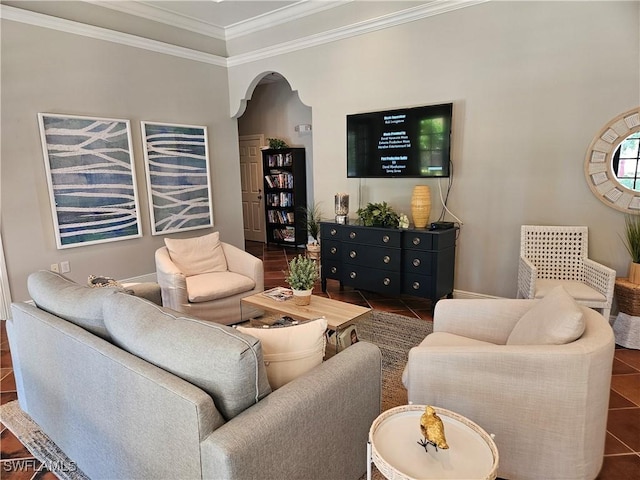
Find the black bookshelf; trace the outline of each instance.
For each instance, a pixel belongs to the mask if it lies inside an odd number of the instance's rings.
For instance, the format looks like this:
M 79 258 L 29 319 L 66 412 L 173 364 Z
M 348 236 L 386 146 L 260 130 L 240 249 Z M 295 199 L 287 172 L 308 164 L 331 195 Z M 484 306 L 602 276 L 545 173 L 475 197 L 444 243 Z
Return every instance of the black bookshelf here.
M 306 209 L 306 181 L 305 148 L 286 148 L 284 149 L 270 149 L 262 151 L 264 180 L 266 243 L 294 246 L 307 244 L 307 234 L 305 213 Z

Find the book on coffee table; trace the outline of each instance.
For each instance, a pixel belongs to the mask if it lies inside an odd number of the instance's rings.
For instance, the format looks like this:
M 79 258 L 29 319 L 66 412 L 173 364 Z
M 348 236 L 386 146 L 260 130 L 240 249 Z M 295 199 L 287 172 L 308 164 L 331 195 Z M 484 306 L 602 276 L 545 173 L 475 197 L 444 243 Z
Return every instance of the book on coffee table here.
M 276 287 L 269 290 L 262 292 L 262 295 L 277 301 L 285 301 L 290 299 L 294 295 L 291 289 L 284 287 Z

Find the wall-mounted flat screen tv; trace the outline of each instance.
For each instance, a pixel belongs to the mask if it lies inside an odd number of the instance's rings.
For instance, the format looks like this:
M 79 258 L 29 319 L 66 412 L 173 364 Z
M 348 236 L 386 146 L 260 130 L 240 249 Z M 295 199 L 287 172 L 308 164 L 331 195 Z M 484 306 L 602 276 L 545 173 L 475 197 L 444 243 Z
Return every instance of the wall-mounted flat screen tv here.
M 453 103 L 433 105 L 347 115 L 347 177 L 352 178 L 410 178 L 449 177 L 451 132 Z

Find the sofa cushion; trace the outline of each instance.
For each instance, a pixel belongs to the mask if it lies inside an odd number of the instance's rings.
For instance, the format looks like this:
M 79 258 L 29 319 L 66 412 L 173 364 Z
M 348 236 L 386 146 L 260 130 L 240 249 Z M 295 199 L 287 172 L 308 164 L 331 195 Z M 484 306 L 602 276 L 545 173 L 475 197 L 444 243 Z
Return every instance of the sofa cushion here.
M 262 345 L 267 374 L 271 388 L 275 390 L 285 384 L 322 363 L 325 351 L 325 334 L 327 327 L 327 319 L 321 318 L 307 322 L 290 326 L 266 328 L 257 328 L 238 326 L 237 330 L 259 339 Z
M 105 298 L 112 296 L 121 290 L 113 287 L 93 288 L 79 284 L 58 273 L 42 270 L 29 275 L 27 282 L 28 291 L 31 298 L 39 308 L 79 326 L 104 339 L 111 339 L 103 320 L 103 302 Z
M 255 286 L 255 280 L 235 272 L 225 271 L 219 272 L 206 273 L 199 275 L 194 275 L 186 278 L 187 292 L 189 301 L 194 303 L 205 302 L 227 297 L 252 290 Z
M 259 341 L 230 327 L 184 315 L 158 306 L 144 299 L 120 293 L 105 300 L 104 304 L 105 324 L 115 344 L 127 351 L 180 377 L 206 391 L 213 399 L 216 406 L 225 419 L 229 420 L 270 393 L 270 389 L 264 365 L 262 349 Z
M 536 301 L 535 305 L 522 316 L 513 329 L 507 340 L 506 345 L 557 345 L 569 343 L 579 338 L 585 330 L 585 324 L 581 308 L 561 285 L 552 290 L 543 298 Z
M 214 232 L 210 234 L 198 237 L 183 239 L 179 239 L 165 238 L 165 244 L 169 252 L 170 257 L 173 262 L 185 276 L 189 276 L 212 272 L 225 271 L 228 269 L 226 259 L 219 238 L 219 232 Z

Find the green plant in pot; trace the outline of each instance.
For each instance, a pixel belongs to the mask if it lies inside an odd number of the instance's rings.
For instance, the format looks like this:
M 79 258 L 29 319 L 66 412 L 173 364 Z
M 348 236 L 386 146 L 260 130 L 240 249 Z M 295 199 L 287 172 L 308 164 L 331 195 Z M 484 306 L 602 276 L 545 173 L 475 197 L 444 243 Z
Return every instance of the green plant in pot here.
M 399 216 L 386 202 L 376 203 L 369 202 L 365 208 L 361 208 L 357 210 L 357 215 L 364 226 L 369 226 L 391 228 L 397 228 L 399 223 Z
M 636 284 L 640 284 L 640 216 L 630 215 L 625 216 L 625 236 L 623 239 L 624 244 L 631 257 L 631 262 L 629 268 L 628 278 L 629 282 Z
M 304 211 L 306 219 L 306 224 L 308 233 L 314 240 L 310 243 L 317 244 L 319 240 L 320 223 L 322 220 L 322 215 L 318 203 L 313 203 L 312 205 L 304 208 Z
M 293 302 L 297 305 L 309 305 L 311 297 L 311 292 L 315 283 L 319 277 L 318 269 L 315 261 L 302 255 L 298 255 L 289 262 L 289 268 L 285 279 L 286 283 L 290 286 L 293 292 Z
M 272 149 L 281 149 L 288 148 L 288 146 L 286 142 L 280 139 L 274 138 L 268 138 L 267 140 L 269 143 L 269 148 Z

